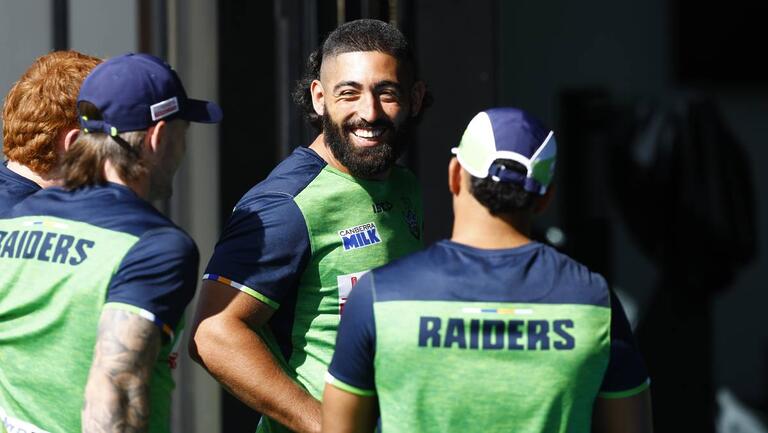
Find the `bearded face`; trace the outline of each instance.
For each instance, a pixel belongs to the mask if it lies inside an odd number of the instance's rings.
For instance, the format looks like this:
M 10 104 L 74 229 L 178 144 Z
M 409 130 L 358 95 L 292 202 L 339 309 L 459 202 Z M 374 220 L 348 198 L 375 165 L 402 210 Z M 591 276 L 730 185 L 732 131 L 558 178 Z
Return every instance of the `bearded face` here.
M 325 142 L 330 148 L 334 157 L 355 177 L 368 178 L 376 176 L 389 170 L 405 150 L 405 137 L 408 124 L 408 119 L 397 128 L 391 120 L 382 117 L 371 123 L 359 118 L 355 118 L 339 123 L 334 122 L 326 110 L 322 117 L 323 131 Z M 360 141 L 374 141 L 369 139 L 377 140 L 369 145 L 361 145 L 354 143 Z
M 389 54 L 377 51 L 355 51 L 337 54 L 323 59 L 319 80 L 314 80 L 310 86 L 315 112 L 321 116 L 324 141 L 336 160 L 353 176 L 364 178 L 375 178 L 387 172 L 404 151 L 409 127 L 418 112 L 424 86 L 411 81 L 408 70 L 400 67 L 397 59 Z

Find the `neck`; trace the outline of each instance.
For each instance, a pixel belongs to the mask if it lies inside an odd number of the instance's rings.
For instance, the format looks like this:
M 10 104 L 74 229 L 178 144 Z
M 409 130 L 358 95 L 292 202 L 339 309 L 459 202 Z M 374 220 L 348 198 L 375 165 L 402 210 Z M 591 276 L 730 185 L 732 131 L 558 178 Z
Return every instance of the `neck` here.
M 110 161 L 106 160 L 104 167 L 104 177 L 106 181 L 125 186 L 132 190 L 134 192 L 141 198 L 145 200 L 149 200 L 149 183 L 148 179 L 143 179 L 142 181 L 130 183 L 123 180 L 119 175 L 117 171 Z
M 455 218 L 451 240 L 455 242 L 482 249 L 502 249 L 518 247 L 532 242 L 529 237 L 530 227 L 530 216 L 524 215 L 514 217 L 508 216 L 494 216 L 481 204 L 476 206 L 460 208 L 454 205 Z
M 8 169 L 21 176 L 34 182 L 42 188 L 47 188 L 53 186 L 58 186 L 62 184 L 62 179 L 59 177 L 51 174 L 41 175 L 37 173 L 28 167 L 15 161 L 9 160 L 7 164 Z
M 346 174 L 356 177 L 350 173 L 349 169 L 336 159 L 328 144 L 324 141 L 324 134 L 320 133 L 317 137 L 310 145 L 309 148 L 316 152 L 328 165 Z M 391 169 L 388 169 L 383 172 L 373 176 L 364 178 L 371 180 L 386 180 L 388 177 Z

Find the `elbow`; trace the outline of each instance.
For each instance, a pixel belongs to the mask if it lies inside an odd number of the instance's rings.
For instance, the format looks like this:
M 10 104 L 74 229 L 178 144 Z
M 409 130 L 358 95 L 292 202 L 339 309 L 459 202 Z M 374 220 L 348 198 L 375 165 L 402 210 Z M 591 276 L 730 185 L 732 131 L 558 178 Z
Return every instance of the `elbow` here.
M 226 352 L 227 340 L 228 335 L 232 335 L 231 329 L 228 329 L 227 322 L 220 317 L 215 316 L 202 319 L 194 328 L 188 344 L 188 351 L 190 358 L 210 372 L 208 365 L 215 365 L 217 355 Z
M 190 358 L 195 362 L 202 365 L 202 360 L 196 339 L 196 332 L 189 340 L 187 348 Z

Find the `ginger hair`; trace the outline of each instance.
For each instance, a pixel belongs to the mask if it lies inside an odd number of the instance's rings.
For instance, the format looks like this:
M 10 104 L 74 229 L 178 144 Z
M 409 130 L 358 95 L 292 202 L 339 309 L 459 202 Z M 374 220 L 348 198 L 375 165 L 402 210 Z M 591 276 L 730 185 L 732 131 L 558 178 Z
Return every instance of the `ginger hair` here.
M 58 166 L 58 156 L 56 150 L 56 143 L 61 134 L 70 129 L 78 127 L 76 101 L 81 84 L 93 68 L 101 63 L 101 59 L 70 50 L 53 52 L 37 58 L 34 62 L 12 87 L 5 100 L 3 107 L 3 152 L 8 159 L 24 165 L 39 174 L 47 174 Z

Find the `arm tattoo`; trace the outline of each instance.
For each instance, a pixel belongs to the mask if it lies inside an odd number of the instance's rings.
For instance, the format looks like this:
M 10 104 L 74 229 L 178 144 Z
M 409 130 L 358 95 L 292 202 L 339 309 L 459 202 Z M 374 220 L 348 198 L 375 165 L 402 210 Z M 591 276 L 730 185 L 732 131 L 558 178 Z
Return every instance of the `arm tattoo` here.
M 156 325 L 134 313 L 116 309 L 104 309 L 101 315 L 93 360 L 85 392 L 85 403 L 82 414 L 82 432 L 87 433 L 128 432 L 145 432 L 148 426 L 149 414 L 149 383 L 152 369 L 157 359 L 161 344 L 161 331 Z

